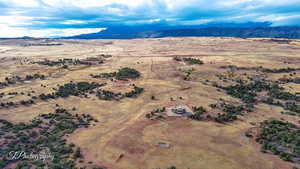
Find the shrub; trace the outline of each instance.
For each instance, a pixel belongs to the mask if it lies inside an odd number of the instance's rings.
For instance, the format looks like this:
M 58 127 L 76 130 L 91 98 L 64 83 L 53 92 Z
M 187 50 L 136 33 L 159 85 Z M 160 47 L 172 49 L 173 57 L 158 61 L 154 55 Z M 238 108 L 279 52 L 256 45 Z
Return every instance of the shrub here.
M 256 140 L 258 142 L 263 145 L 261 146 L 262 150 L 266 152 L 272 153 L 276 155 L 279 155 L 282 160 L 288 161 L 295 162 L 300 160 L 300 151 L 299 147 L 300 141 L 299 132 L 300 134 L 300 128 L 297 126 L 291 123 L 277 120 L 270 120 L 268 121 L 264 121 L 261 125 L 261 130 L 260 134 Z
M 196 58 L 183 58 L 183 61 L 189 64 L 196 64 L 200 65 L 204 64 L 204 62 Z
M 141 94 L 144 90 L 145 89 L 135 86 L 134 85 L 134 89 L 131 91 L 124 94 L 122 95 L 125 97 L 130 97 L 131 98 L 136 97 Z
M 77 82 L 79 83 L 69 82 L 71 83 L 67 83 L 62 86 L 59 86 L 59 87 L 56 92 L 49 94 L 43 94 L 39 95 L 39 98 L 43 100 L 52 99 L 59 97 L 79 96 L 84 95 L 84 94 L 93 90 L 97 88 L 106 85 L 93 82 L 92 83 L 86 82 Z
M 97 91 L 96 95 L 99 99 L 106 100 L 118 100 L 122 98 L 122 94 L 120 93 L 115 93 L 107 90 L 103 90 L 101 89 Z
M 131 79 L 135 79 L 140 77 L 140 73 L 136 70 L 131 68 L 126 67 L 121 69 L 116 73 L 116 79 L 121 80 Z
M 50 151 L 49 153 L 54 156 L 53 160 L 49 159 L 45 159 L 46 161 L 42 163 L 34 160 L 28 159 L 22 159 L 18 164 L 17 168 L 42 168 L 46 163 L 48 168 L 65 168 L 76 169 L 74 161 L 70 160 L 72 157 L 81 158 L 83 157 L 78 146 L 77 149 L 74 144 L 68 144 L 64 136 L 71 133 L 77 129 L 80 128 L 89 126 L 89 123 L 94 119 L 89 115 L 73 115 L 65 109 L 56 109 L 54 113 L 44 114 L 40 115 L 29 123 L 21 123 L 13 124 L 5 120 L 0 120 L 0 133 L 4 133 L 4 137 L 1 138 L 3 142 L 1 142 L 1 154 L 7 154 L 12 151 L 29 150 L 33 152 L 40 152 L 46 148 Z M 7 156 L 0 156 L 0 168 L 6 168 L 16 162 L 5 157 Z M 73 148 L 76 148 L 74 153 Z
M 117 73 L 115 72 L 111 72 L 113 73 L 103 73 L 96 75 L 91 74 L 90 76 L 94 78 L 111 78 L 115 77 Z
M 82 158 L 82 157 L 81 153 L 80 148 L 77 148 L 74 154 L 74 158 L 77 159 L 78 158 Z
M 262 72 L 271 73 L 287 73 L 292 72 L 297 70 L 298 69 L 291 68 L 287 68 L 273 69 L 264 68 L 263 67 Z
M 198 120 L 199 121 L 203 119 L 202 115 L 206 113 L 207 112 L 206 109 L 201 106 L 199 107 L 194 107 L 192 108 L 194 112 L 195 113 L 189 116 L 191 119 Z
M 239 115 L 244 115 L 244 114 L 252 111 L 252 105 L 246 105 L 246 106 L 241 104 L 237 104 L 237 105 L 225 103 L 221 103 L 220 105 L 220 109 L 225 113 L 218 113 L 217 117 L 214 118 L 216 122 L 222 123 L 227 122 L 229 122 L 237 120 Z

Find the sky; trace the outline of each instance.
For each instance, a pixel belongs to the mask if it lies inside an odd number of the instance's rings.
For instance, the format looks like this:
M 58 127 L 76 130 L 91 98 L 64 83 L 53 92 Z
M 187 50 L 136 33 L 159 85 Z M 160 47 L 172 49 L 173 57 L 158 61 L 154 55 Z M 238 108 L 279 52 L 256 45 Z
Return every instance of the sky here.
M 116 25 L 142 25 L 153 24 L 178 25 L 198 25 L 212 23 L 223 23 L 264 22 L 269 22 L 273 26 L 300 26 L 300 0 L 0 0 L 0 37 L 20 37 L 24 36 L 37 37 L 52 37 L 71 36 L 102 31 Z

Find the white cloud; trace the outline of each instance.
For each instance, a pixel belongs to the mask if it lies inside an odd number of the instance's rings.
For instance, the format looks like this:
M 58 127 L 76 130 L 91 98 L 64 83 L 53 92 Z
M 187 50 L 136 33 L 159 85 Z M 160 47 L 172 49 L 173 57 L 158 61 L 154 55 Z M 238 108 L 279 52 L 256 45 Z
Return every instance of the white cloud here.
M 226 0 L 222 1 L 219 1 L 218 3 L 220 6 L 229 7 L 235 6 L 243 4 L 255 2 L 256 1 L 250 0 Z
M 166 6 L 166 10 L 174 10 L 184 8 L 190 6 L 196 6 L 201 8 L 199 9 L 212 9 L 220 7 L 238 7 L 244 5 L 249 5 L 268 6 L 275 6 L 279 7 L 283 5 L 288 5 L 292 4 L 296 5 L 300 3 L 300 0 L 288 0 L 290 1 L 283 0 L 279 0 L 273 1 L 275 0 L 212 0 L 214 1 L 208 0 L 0 0 L 4 4 L 12 5 L 22 7 L 26 7 L 30 8 L 42 6 L 45 4 L 50 6 L 54 8 L 69 7 L 69 8 L 74 7 L 85 9 L 86 8 L 104 7 L 109 5 L 118 4 L 127 6 L 130 8 L 135 8 L 141 6 L 155 7 L 158 4 L 162 4 Z
M 147 1 L 145 0 L 41 0 L 46 4 L 54 7 L 57 6 L 65 6 L 69 5 L 78 7 L 79 8 L 84 8 L 97 7 L 101 7 L 113 4 L 120 4 L 125 5 L 131 7 L 136 7 L 145 3 L 147 3 Z
M 32 24 L 31 22 L 33 18 L 34 20 L 34 17 L 25 16 L 15 15 L 12 15 L 8 16 L 0 16 L 0 24 L 5 24 L 9 26 L 21 26 L 30 25 Z
M 300 14 L 269 14 L 271 15 L 261 16 L 259 17 L 255 20 L 260 22 L 264 21 L 268 21 L 273 23 L 272 26 L 276 26 L 289 25 L 293 25 L 295 23 L 299 23 L 300 19 Z
M 81 24 L 88 23 L 86 21 L 78 20 L 67 20 L 59 23 L 69 25 L 79 24 Z
M 300 14 L 292 15 L 284 15 L 278 14 L 274 14 L 272 15 L 268 15 L 259 17 L 257 20 L 262 21 L 273 21 L 273 22 L 285 20 L 291 19 L 295 19 L 300 18 Z
M 9 5 L 21 7 L 28 7 L 32 8 L 33 7 L 37 7 L 39 6 L 39 2 L 36 0 L 0 0 L 0 2 L 2 2 Z
M 59 29 L 30 29 L 18 27 L 11 27 L 4 24 L 0 24 L 0 37 L 21 37 L 25 36 L 36 37 L 56 37 L 73 36 L 82 34 L 95 33 L 107 29 L 105 28 L 85 28 L 79 29 L 81 28 L 73 29 L 75 28 Z
M 195 25 L 200 24 L 198 25 L 208 23 L 214 21 L 213 19 L 199 19 L 199 20 L 185 21 L 181 22 L 182 24 L 187 25 Z
M 52 37 L 73 36 L 83 34 L 93 33 L 101 31 L 105 29 L 106 28 L 74 28 L 56 29 L 52 28 L 40 29 L 35 29 L 27 28 L 27 26 L 31 26 L 35 24 L 40 24 L 44 22 L 38 21 L 35 19 L 49 19 L 46 17 L 37 17 L 25 16 L 21 16 L 22 13 L 18 12 L 15 12 L 14 15 L 2 16 L 0 16 L 0 37 L 20 37 L 24 36 L 37 37 Z M 68 20 L 61 22 L 61 24 L 70 25 L 87 23 L 85 21 L 77 20 Z
M 32 32 L 37 31 L 37 37 L 42 37 L 42 34 L 44 35 L 43 37 L 58 37 L 69 36 L 73 36 L 82 34 L 86 34 L 99 32 L 104 30 L 107 28 L 68 28 L 66 29 L 50 29 L 34 30 L 30 31 Z

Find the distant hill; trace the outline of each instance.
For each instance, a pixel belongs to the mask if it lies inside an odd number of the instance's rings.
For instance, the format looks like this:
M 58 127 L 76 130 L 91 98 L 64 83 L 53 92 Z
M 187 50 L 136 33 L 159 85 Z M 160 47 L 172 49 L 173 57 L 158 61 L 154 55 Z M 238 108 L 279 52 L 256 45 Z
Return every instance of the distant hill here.
M 68 39 L 123 39 L 146 38 L 151 38 L 174 37 L 202 36 L 215 37 L 234 37 L 249 38 L 258 37 L 275 38 L 279 38 L 300 39 L 300 27 L 214 27 L 192 28 L 174 28 L 170 29 L 161 27 L 157 27 L 153 30 L 149 29 L 141 29 L 133 27 L 118 27 L 116 28 L 109 28 L 106 30 L 96 33 L 77 35 L 79 36 L 65 37 Z
M 1 38 L 0 36 L 0 40 L 15 40 L 13 39 L 18 40 L 28 40 L 39 39 L 43 39 L 41 38 L 35 38 L 27 36 L 22 36 L 24 37 L 20 37 L 8 38 Z
M 177 37 L 190 37 L 195 36 L 199 37 L 203 36 L 210 37 L 229 37 L 252 38 L 257 37 L 276 38 L 300 39 L 300 27 L 292 26 L 272 27 L 270 22 L 248 22 L 246 23 L 212 23 L 200 25 L 185 25 L 171 26 L 164 24 L 137 25 L 127 26 L 123 25 L 115 26 L 110 26 L 106 29 L 96 33 L 84 34 L 68 37 L 62 37 L 59 39 L 124 39 L 147 38 Z M 11 39 L 21 39 L 25 40 L 44 39 L 48 38 L 35 38 L 24 36 L 25 37 L 7 38 L 0 38 L 0 40 Z

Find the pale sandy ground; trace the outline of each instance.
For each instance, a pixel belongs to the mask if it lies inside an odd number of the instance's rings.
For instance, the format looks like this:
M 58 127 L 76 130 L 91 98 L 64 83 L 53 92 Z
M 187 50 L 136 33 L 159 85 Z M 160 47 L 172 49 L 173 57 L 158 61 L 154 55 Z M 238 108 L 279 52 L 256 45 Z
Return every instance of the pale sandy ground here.
M 145 92 L 139 97 L 135 99 L 126 99 L 119 101 L 102 101 L 93 96 L 87 98 L 71 97 L 67 99 L 60 99 L 41 102 L 29 107 L 21 107 L 9 109 L 0 109 L 0 117 L 14 122 L 27 122 L 39 114 L 52 112 L 57 104 L 69 109 L 76 107 L 76 112 L 90 114 L 99 120 L 97 124 L 87 129 L 78 130 L 69 137 L 69 141 L 81 147 L 86 160 L 113 169 L 164 169 L 173 165 L 180 169 L 276 169 L 291 168 L 293 164 L 281 161 L 278 157 L 261 153 L 259 146 L 253 141 L 244 136 L 245 131 L 253 127 L 249 122 L 259 122 L 274 117 L 287 119 L 296 123 L 300 118 L 280 114 L 281 108 L 264 105 L 258 105 L 256 111 L 231 124 L 225 125 L 212 122 L 198 122 L 183 118 L 168 119 L 163 121 L 149 121 L 144 115 L 154 109 L 177 104 L 185 104 L 189 106 L 203 106 L 207 108 L 209 104 L 216 103 L 219 98 L 238 102 L 238 100 L 218 91 L 213 87 L 202 83 L 207 79 L 212 80 L 216 79 L 215 74 L 226 72 L 218 66 L 233 64 L 239 66 L 262 66 L 270 68 L 300 67 L 300 47 L 296 41 L 291 44 L 281 44 L 253 39 L 225 38 L 192 38 L 183 38 L 143 39 L 127 40 L 56 40 L 65 45 L 57 46 L 36 46 L 24 47 L 25 43 L 39 43 L 35 41 L 0 41 L 0 82 L 7 76 L 16 75 L 23 76 L 34 73 L 42 73 L 51 76 L 46 80 L 42 81 L 38 80 L 27 84 L 16 85 L 0 90 L 0 92 L 25 91 L 35 90 L 39 94 L 43 92 L 51 92 L 51 87 L 71 81 L 85 81 L 106 82 L 110 83 L 106 88 L 116 91 L 129 90 L 132 83 L 144 88 Z M 84 66 L 63 70 L 59 68 L 28 64 L 19 64 L 26 58 L 32 61 L 46 59 L 95 57 L 103 54 L 111 54 L 113 58 L 109 58 L 101 65 L 88 67 Z M 132 67 L 142 72 L 142 78 L 131 82 L 115 83 L 101 79 L 92 79 L 88 74 L 115 71 L 121 67 Z M 190 66 L 173 61 L 173 56 L 191 56 L 198 57 L 206 63 L 200 66 Z M 192 81 L 184 81 L 180 70 L 191 68 L 195 69 Z M 161 141 L 170 143 L 171 148 L 161 148 L 156 145 Z M 22 100 L 27 96 L 18 96 L 14 98 L 4 98 L 1 100 Z M 299 85 L 291 85 L 290 91 L 299 92 Z M 158 100 L 150 100 L 153 94 Z M 41 84 L 47 85 L 49 88 L 42 88 Z M 122 153 L 123 159 L 117 160 Z M 171 96 L 176 101 L 171 101 Z M 184 100 L 179 99 L 180 95 Z

